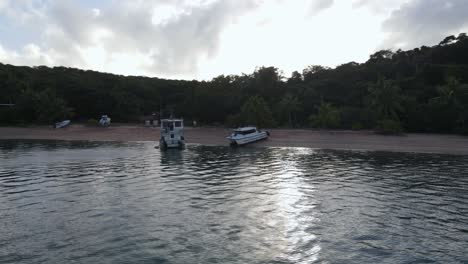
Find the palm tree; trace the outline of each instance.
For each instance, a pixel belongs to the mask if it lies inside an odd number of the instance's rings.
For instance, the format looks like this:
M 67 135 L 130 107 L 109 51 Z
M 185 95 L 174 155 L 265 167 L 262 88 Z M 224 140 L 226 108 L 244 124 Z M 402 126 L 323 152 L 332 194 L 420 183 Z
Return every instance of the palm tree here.
M 333 104 L 321 102 L 323 103 L 318 107 L 317 106 L 318 112 L 316 115 L 312 115 L 308 118 L 312 124 L 312 126 L 320 128 L 335 128 L 339 126 L 340 120 L 340 111 L 331 105 Z
M 400 93 L 400 89 L 393 81 L 384 79 L 385 78 L 379 78 L 377 82 L 369 87 L 370 99 L 370 105 L 372 110 L 376 111 L 377 115 L 380 120 L 398 120 L 398 113 L 402 112 L 403 108 L 401 104 L 402 100 Z
M 462 102 L 464 96 L 468 91 L 468 86 L 460 83 L 459 80 L 453 77 L 449 77 L 445 85 L 439 86 L 437 88 L 438 94 L 439 96 L 432 98 L 429 102 L 437 111 L 443 115 L 445 120 L 453 120 L 455 125 L 460 128 L 464 128 L 467 119 L 466 108 Z
M 262 97 L 257 96 L 253 96 L 246 101 L 242 107 L 241 111 L 241 115 L 245 122 L 249 125 L 255 125 L 259 127 L 273 127 L 275 122 L 272 116 L 271 110 L 268 105 Z
M 446 84 L 442 86 L 438 86 L 437 88 L 439 95 L 439 96 L 431 99 L 431 101 L 440 105 L 453 107 L 457 108 L 461 105 L 460 104 L 456 95 L 457 90 L 460 85 L 459 81 L 455 78 L 453 77 L 449 77 Z
M 288 94 L 280 101 L 279 105 L 282 113 L 287 113 L 289 126 L 292 127 L 293 125 L 293 114 L 301 110 L 299 100 L 295 97 Z

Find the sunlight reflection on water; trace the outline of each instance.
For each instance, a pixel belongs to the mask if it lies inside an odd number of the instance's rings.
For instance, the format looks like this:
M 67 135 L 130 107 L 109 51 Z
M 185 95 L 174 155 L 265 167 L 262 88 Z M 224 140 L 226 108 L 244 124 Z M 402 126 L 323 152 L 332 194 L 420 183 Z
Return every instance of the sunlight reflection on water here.
M 365 263 L 426 262 L 467 262 L 465 251 L 468 238 L 468 157 L 458 156 L 313 150 L 306 148 L 241 148 L 190 146 L 185 150 L 161 152 L 154 149 L 154 143 L 113 143 L 2 141 L 0 148 L 0 263 L 60 263 L 76 261 L 86 263 L 127 263 L 131 262 L 188 263 L 302 263 L 325 262 Z

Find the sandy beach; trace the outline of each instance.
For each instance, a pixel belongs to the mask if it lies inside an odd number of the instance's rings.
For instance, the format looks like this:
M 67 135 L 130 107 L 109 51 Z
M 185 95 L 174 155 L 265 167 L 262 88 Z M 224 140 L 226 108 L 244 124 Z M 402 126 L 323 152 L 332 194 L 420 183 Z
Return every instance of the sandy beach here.
M 371 131 L 336 131 L 293 129 L 271 129 L 271 137 L 267 140 L 250 145 L 256 147 L 266 146 L 285 147 L 304 147 L 324 149 L 355 150 L 431 153 L 468 155 L 468 137 L 453 135 L 421 134 L 406 134 L 402 136 L 385 136 L 375 134 Z M 28 139 L 61 140 L 102 141 L 157 141 L 159 137 L 159 128 L 147 127 L 139 125 L 116 125 L 106 128 L 92 127 L 76 124 L 63 129 L 55 129 L 44 126 L 18 127 L 0 127 L 0 139 Z M 220 128 L 193 128 L 189 127 L 184 130 L 188 144 L 216 145 L 229 146 L 225 138 L 229 133 L 230 129 Z

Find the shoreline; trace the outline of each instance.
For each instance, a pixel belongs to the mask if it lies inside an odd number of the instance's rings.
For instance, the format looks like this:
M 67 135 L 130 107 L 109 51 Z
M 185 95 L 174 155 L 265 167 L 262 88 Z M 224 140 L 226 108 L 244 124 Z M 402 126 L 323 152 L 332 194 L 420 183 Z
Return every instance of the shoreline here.
M 468 155 L 468 137 L 456 135 L 410 133 L 400 136 L 379 135 L 369 131 L 321 130 L 293 129 L 270 129 L 271 137 L 267 140 L 258 142 L 249 146 L 262 147 L 304 147 L 318 149 L 371 151 L 403 152 L 463 155 Z M 92 127 L 78 124 L 74 124 L 69 127 L 61 129 L 55 129 L 45 126 L 17 127 L 0 127 L 0 140 L 53 140 L 76 141 L 116 141 L 127 142 L 148 141 L 157 142 L 160 136 L 159 127 L 147 127 L 140 125 L 114 125 L 106 128 Z M 225 137 L 230 134 L 230 129 L 215 127 L 185 127 L 185 135 L 188 145 L 194 144 L 216 146 L 229 146 Z

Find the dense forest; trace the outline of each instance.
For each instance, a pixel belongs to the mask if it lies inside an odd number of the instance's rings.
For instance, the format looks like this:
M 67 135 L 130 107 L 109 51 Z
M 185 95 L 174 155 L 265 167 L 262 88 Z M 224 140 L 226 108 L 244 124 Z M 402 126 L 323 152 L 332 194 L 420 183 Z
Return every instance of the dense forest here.
M 382 50 L 373 54 L 365 64 L 352 62 L 333 68 L 318 66 L 309 66 L 301 72 L 293 72 L 289 78 L 284 76 L 280 70 L 274 67 L 259 67 L 251 74 L 220 76 L 208 81 L 188 81 L 116 75 L 62 67 L 23 67 L 0 64 L 0 104 L 15 104 L 0 107 L 0 124 L 47 124 L 66 118 L 83 122 L 99 118 L 101 114 L 109 114 L 113 121 L 135 122 L 145 115 L 160 111 L 166 116 L 170 114 L 190 120 L 196 120 L 200 124 L 209 124 L 233 126 L 253 124 L 263 127 L 307 127 L 349 129 L 376 129 L 383 132 L 415 132 L 468 133 L 468 37 L 464 33 L 457 36 L 449 36 L 434 47 L 422 47 L 407 51 Z

